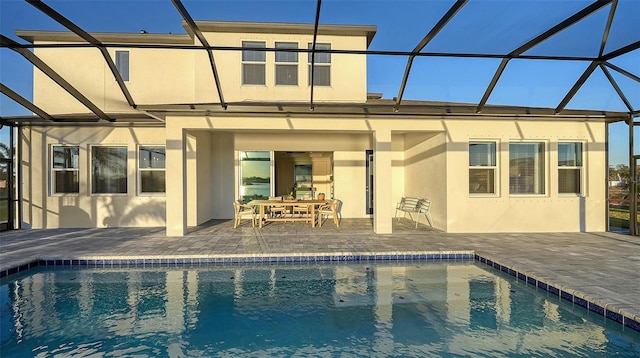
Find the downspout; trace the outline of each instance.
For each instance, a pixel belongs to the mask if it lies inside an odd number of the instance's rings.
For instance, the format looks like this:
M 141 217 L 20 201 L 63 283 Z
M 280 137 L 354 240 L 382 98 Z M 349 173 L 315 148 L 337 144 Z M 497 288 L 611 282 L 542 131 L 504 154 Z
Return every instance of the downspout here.
M 631 113 L 628 120 L 629 136 L 629 169 L 630 173 L 629 192 L 629 231 L 630 235 L 638 235 L 637 214 L 637 185 L 636 160 L 634 153 L 634 129 L 635 125 L 633 117 Z
M 15 127 L 15 131 L 17 135 L 17 140 L 15 144 L 16 166 L 15 170 L 16 174 L 17 197 L 16 199 L 18 204 L 17 213 L 17 218 L 13 218 L 17 221 L 17 227 L 14 222 L 14 227 L 18 229 L 22 229 L 23 217 L 23 199 L 22 160 L 22 154 L 23 126 L 19 125 Z M 14 134 L 12 130 L 12 137 Z M 15 140 L 12 138 L 12 142 Z

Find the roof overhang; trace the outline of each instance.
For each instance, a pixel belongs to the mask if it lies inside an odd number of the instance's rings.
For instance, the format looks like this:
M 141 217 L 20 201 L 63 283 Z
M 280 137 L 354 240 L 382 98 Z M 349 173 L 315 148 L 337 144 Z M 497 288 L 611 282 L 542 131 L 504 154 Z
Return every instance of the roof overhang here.
M 139 33 L 108 33 L 94 32 L 89 34 L 104 43 L 144 44 L 194 45 L 192 37 L 186 34 L 165 34 Z M 68 31 L 51 31 L 29 30 L 16 30 L 15 34 L 19 37 L 31 43 L 42 42 L 60 42 L 64 43 L 83 42 L 87 42 L 76 34 Z
M 260 22 L 212 21 L 194 21 L 202 32 L 231 33 L 248 33 L 283 34 L 299 34 L 314 35 L 314 24 L 292 23 Z M 367 47 L 369 46 L 377 30 L 377 26 L 373 25 L 344 25 L 318 24 L 317 35 L 342 36 L 365 36 L 367 39 Z M 183 26 L 189 34 L 193 36 L 193 33 L 183 20 Z

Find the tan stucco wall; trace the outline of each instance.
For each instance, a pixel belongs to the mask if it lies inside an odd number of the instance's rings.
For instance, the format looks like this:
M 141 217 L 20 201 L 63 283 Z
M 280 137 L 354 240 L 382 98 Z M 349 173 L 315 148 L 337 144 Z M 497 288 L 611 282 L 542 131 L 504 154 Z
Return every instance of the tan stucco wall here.
M 119 51 L 129 51 L 129 80 L 124 83 L 137 104 L 214 103 L 220 101 L 208 55 L 205 51 L 165 49 L 118 48 Z M 84 48 L 37 48 L 34 53 L 100 109 L 106 112 L 133 112 L 100 52 L 96 49 Z M 214 51 L 214 57 L 225 102 L 246 101 L 309 101 L 308 71 L 307 54 L 301 52 L 298 57 L 298 86 L 275 86 L 275 53 L 266 52 L 266 85 L 241 85 L 241 51 Z M 366 102 L 366 57 L 362 55 L 347 55 L 331 54 L 331 86 L 315 86 L 314 91 L 314 102 Z M 51 114 L 72 113 L 90 113 L 90 110 L 69 94 L 38 69 L 34 67 L 34 103 Z M 220 34 L 208 33 L 207 37 L 210 42 L 219 46 L 241 47 L 243 41 L 264 41 L 268 47 L 275 47 L 275 41 L 298 42 L 300 48 L 306 48 L 313 35 L 229 33 Z M 318 42 L 331 44 L 332 49 L 366 49 L 366 38 L 361 36 L 318 36 Z M 114 63 L 116 49 L 108 49 Z M 38 44 L 52 44 L 47 41 L 39 41 Z
M 84 227 L 129 226 L 165 226 L 165 197 L 156 195 L 138 195 L 137 170 L 136 171 L 138 145 L 165 145 L 163 128 L 150 128 L 140 129 L 98 127 L 94 128 L 69 127 L 65 128 L 49 128 L 27 127 L 22 130 L 23 180 L 23 213 L 25 223 L 33 228 Z M 92 145 L 105 145 L 126 146 L 128 150 L 127 171 L 129 175 L 127 183 L 128 193 L 115 195 L 99 194 L 91 194 L 90 161 L 90 149 Z M 79 194 L 68 194 L 50 195 L 50 165 L 51 145 L 79 145 L 79 166 L 80 190 Z
M 606 125 L 602 123 L 588 122 L 553 122 L 540 120 L 515 122 L 511 121 L 456 121 L 448 122 L 447 161 L 447 232 L 519 232 L 602 231 L 606 230 Z M 509 190 L 509 145 L 510 141 L 533 141 L 544 142 L 546 147 L 545 173 L 546 190 L 544 195 L 510 195 Z M 496 140 L 498 144 L 498 194 L 494 196 L 471 196 L 468 192 L 468 144 L 469 140 Z M 558 194 L 557 144 L 560 141 L 584 142 L 585 162 L 583 172 L 584 195 Z
M 424 198 L 431 200 L 431 213 L 433 227 L 446 231 L 447 203 L 447 167 L 446 138 L 444 132 L 434 133 L 409 133 L 405 135 L 404 146 L 405 153 L 404 164 L 405 173 L 404 178 L 405 196 Z M 429 225 L 426 215 L 421 215 L 418 222 Z
M 229 219 L 233 217 L 231 202 L 239 196 L 237 150 L 333 152 L 334 196 L 343 202 L 341 215 L 345 218 L 365 218 L 366 149 L 376 148 L 376 138 L 386 138 L 377 148 L 388 150 L 376 186 L 376 192 L 384 201 L 374 215 L 382 229 L 390 222 L 395 205 L 403 195 L 431 198 L 434 227 L 451 232 L 530 232 L 553 231 L 606 231 L 606 177 L 605 124 L 594 122 L 566 122 L 534 120 L 516 122 L 504 119 L 465 120 L 461 118 L 448 120 L 445 125 L 439 120 L 292 118 L 228 118 L 170 117 L 165 128 L 83 127 L 24 127 L 23 132 L 24 221 L 33 228 L 127 226 L 164 226 L 167 208 L 171 217 L 180 217 L 184 207 L 185 225 L 197 225 L 212 219 Z M 509 195 L 509 141 L 540 140 L 546 144 L 545 174 L 546 188 L 544 195 Z M 91 145 L 126 145 L 129 151 L 128 168 L 128 193 L 121 195 L 90 195 L 90 152 Z M 473 196 L 468 193 L 468 143 L 473 140 L 494 140 L 498 142 L 497 195 Z M 167 196 L 138 196 L 136 163 L 138 145 L 166 145 L 167 151 Z M 49 195 L 50 153 L 52 144 L 78 145 L 80 149 L 80 194 Z M 560 140 L 584 142 L 584 196 L 557 194 L 557 144 Z
M 130 79 L 124 83 L 137 104 L 188 103 L 194 101 L 194 94 L 197 89 L 194 85 L 194 51 L 138 49 L 121 48 L 130 52 L 129 61 Z M 55 71 L 99 108 L 106 112 L 132 112 L 114 77 L 98 49 L 74 48 L 37 48 L 34 53 L 44 61 Z M 34 103 L 51 114 L 90 113 L 90 110 L 74 98 L 38 69 L 34 67 Z M 115 61 L 115 49 L 109 49 L 110 56 Z

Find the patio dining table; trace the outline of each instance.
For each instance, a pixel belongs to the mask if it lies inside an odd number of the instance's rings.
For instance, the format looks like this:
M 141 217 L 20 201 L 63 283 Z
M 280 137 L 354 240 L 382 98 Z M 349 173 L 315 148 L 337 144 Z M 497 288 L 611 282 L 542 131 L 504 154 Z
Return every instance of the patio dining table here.
M 259 215 L 259 226 L 261 229 L 266 221 L 300 221 L 311 222 L 311 227 L 315 227 L 316 219 L 315 221 L 316 216 L 315 212 L 317 207 L 330 203 L 326 200 L 272 200 L 259 199 L 250 201 L 245 205 L 259 207 L 258 213 Z M 282 206 L 307 206 L 309 210 L 310 216 L 304 216 L 296 217 L 291 214 L 291 216 L 277 217 L 271 217 L 266 214 L 266 207 L 275 206 L 273 205 Z

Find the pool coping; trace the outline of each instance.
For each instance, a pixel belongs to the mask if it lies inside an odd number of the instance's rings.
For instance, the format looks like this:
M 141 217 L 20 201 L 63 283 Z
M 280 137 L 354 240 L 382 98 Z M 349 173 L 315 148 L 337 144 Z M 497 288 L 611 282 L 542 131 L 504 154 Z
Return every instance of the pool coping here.
M 622 326 L 640 332 L 640 317 L 624 309 L 590 296 L 584 293 L 555 283 L 551 280 L 529 273 L 514 266 L 501 263 L 499 258 L 472 250 L 455 250 L 453 251 L 426 251 L 406 253 L 392 252 L 364 253 L 342 252 L 319 253 L 277 254 L 266 254 L 240 255 L 236 254 L 218 255 L 202 255 L 120 256 L 100 256 L 92 255 L 76 257 L 44 257 L 26 260 L 21 264 L 0 271 L 0 279 L 8 279 L 12 275 L 38 267 L 77 266 L 93 268 L 165 267 L 191 265 L 200 265 L 280 263 L 342 262 L 357 261 L 474 261 L 516 278 L 520 281 L 552 294 L 560 299 L 579 306 L 587 310 Z

